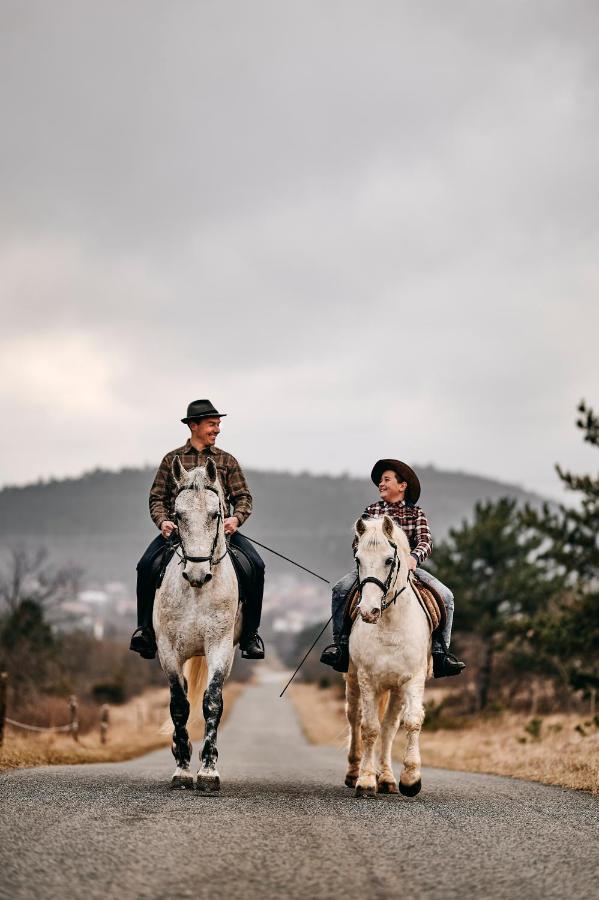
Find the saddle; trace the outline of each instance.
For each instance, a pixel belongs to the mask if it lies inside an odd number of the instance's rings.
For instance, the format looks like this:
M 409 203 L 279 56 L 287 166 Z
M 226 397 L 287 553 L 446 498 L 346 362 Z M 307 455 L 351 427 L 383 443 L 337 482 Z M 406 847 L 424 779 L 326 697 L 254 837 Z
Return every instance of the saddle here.
M 256 575 L 253 563 L 240 549 L 229 544 L 229 552 L 237 578 L 239 590 L 240 601 L 244 602 L 251 596 L 256 579 Z M 178 542 L 174 542 L 166 545 L 158 552 L 152 562 L 151 570 L 156 589 L 158 589 L 162 583 L 167 567 L 173 556 Z
M 446 609 L 442 597 L 432 588 L 422 583 L 413 572 L 410 576 L 412 586 L 415 590 L 417 598 L 428 620 L 431 633 L 444 627 L 446 620 Z M 347 595 L 345 611 L 344 629 L 348 635 L 357 615 L 357 608 L 359 600 L 358 591 L 358 581 L 357 578 Z
M 229 544 L 229 552 L 238 581 L 240 602 L 245 603 L 252 594 L 256 580 L 256 573 L 255 568 L 251 560 L 244 553 L 240 548 Z

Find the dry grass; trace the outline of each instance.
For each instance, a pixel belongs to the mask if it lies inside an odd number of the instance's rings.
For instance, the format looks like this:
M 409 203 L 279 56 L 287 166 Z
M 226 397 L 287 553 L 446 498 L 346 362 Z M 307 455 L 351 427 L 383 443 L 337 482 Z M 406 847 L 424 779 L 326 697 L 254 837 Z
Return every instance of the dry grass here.
M 587 791 L 599 795 L 599 728 L 583 716 L 571 714 L 552 714 L 534 719 L 529 715 L 503 713 L 487 717 L 470 717 L 459 727 L 423 731 L 421 741 L 423 763 L 429 766 L 510 776 Z M 341 747 L 345 745 L 346 727 L 343 698 L 333 689 L 320 690 L 315 685 L 297 684 L 291 693 L 305 736 L 313 743 Z M 394 747 L 394 757 L 401 760 L 404 736 L 401 731 Z
M 75 742 L 68 734 L 34 734 L 21 731 L 11 726 L 6 726 L 4 744 L 0 749 L 0 769 L 55 764 L 70 764 L 124 761 L 171 744 L 170 735 L 160 734 L 160 727 L 169 717 L 169 693 L 167 688 L 151 689 L 126 705 L 110 707 L 110 720 L 107 743 L 101 745 L 99 727 L 81 736 L 79 742 Z M 224 689 L 223 723 L 245 685 L 238 682 L 229 682 Z M 203 732 L 202 725 L 195 724 L 189 728 L 192 740 L 199 740 Z

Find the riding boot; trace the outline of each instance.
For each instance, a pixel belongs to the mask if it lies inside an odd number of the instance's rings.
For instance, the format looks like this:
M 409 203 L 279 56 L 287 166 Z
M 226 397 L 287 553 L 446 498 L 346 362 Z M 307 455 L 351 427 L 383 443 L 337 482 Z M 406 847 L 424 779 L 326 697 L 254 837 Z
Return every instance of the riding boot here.
M 264 643 L 258 632 L 261 616 L 263 588 L 263 581 L 258 580 L 253 585 L 244 604 L 243 615 L 243 630 L 240 640 L 241 658 L 259 660 L 264 659 L 265 655 Z
M 436 632 L 433 634 L 432 645 L 433 672 L 434 678 L 448 677 L 461 674 L 466 664 L 462 661 L 458 660 L 448 649 L 442 634 Z
M 323 651 L 320 658 L 321 663 L 331 666 L 336 672 L 345 673 L 349 670 L 349 638 L 346 634 L 341 634 L 334 643 L 327 646 Z
M 137 566 L 137 627 L 132 636 L 129 649 L 138 653 L 142 658 L 149 659 L 155 658 L 157 651 L 156 640 L 152 622 L 154 601 L 156 590 L 156 576 L 153 570 L 157 555 L 163 555 L 167 543 L 162 536 L 158 536 L 150 545 L 140 560 Z

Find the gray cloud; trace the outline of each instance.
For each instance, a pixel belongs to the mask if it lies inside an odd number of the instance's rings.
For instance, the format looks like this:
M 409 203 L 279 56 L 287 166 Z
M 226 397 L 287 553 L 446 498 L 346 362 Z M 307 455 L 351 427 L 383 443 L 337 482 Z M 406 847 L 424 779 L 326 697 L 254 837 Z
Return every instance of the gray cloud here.
M 575 403 L 597 385 L 597 122 L 596 5 L 590 2 L 529 3 L 172 3 L 144 3 L 5 3 L 2 12 L 0 89 L 7 135 L 1 150 L 0 273 L 3 313 L 0 407 L 14 425 L 2 448 L 4 481 L 79 471 L 90 466 L 153 461 L 180 436 L 175 423 L 189 398 L 206 394 L 231 410 L 222 441 L 250 465 L 362 472 L 379 452 L 504 477 L 544 491 L 558 490 L 551 466 L 556 459 L 588 466 L 591 459 L 572 428 Z M 44 453 L 27 438 L 42 428 Z

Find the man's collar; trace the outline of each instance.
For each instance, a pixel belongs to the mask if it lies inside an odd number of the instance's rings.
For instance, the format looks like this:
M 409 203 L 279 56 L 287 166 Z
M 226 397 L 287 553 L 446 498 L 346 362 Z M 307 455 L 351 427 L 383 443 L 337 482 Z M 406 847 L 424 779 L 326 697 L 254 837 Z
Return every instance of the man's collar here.
M 405 506 L 406 504 L 405 498 L 394 502 L 382 500 L 381 502 L 385 503 L 390 506 Z
M 188 439 L 185 446 L 185 452 L 194 452 L 201 456 L 202 453 L 206 453 L 214 456 L 214 449 L 217 449 L 209 446 L 200 451 L 192 444 L 190 439 Z

